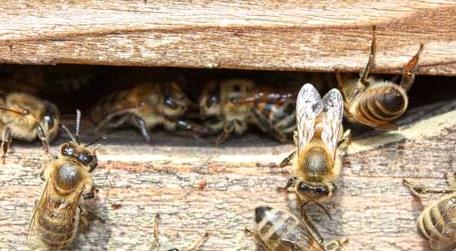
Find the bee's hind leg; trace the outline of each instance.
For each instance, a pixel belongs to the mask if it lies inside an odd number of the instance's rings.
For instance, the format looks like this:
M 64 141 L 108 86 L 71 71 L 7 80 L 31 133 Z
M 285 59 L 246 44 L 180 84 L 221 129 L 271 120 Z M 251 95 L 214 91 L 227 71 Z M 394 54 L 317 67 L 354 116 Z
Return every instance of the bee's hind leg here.
M 4 130 L 2 137 L 2 141 L 1 145 L 2 151 L 2 163 L 5 164 L 6 160 L 6 156 L 11 144 L 12 138 L 11 132 L 9 127 L 6 127 Z

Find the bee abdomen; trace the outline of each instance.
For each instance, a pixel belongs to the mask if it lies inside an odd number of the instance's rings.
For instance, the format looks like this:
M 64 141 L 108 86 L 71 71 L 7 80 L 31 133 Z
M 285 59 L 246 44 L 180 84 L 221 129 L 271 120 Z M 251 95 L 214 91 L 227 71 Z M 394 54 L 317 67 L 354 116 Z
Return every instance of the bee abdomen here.
M 50 247 L 63 247 L 69 244 L 72 240 L 76 232 L 76 227 L 75 220 L 76 212 L 71 212 L 67 210 L 55 208 L 46 209 L 38 220 L 38 226 L 40 234 L 40 238 L 43 243 Z
M 408 101 L 406 96 L 402 92 L 395 88 L 390 88 L 385 91 L 374 90 L 376 92 L 369 95 L 365 95 L 359 102 L 358 106 L 358 110 L 362 117 L 367 120 L 372 122 L 381 121 L 391 121 L 397 118 L 402 115 L 405 111 L 408 105 Z
M 436 238 L 443 240 L 449 238 L 449 236 L 445 236 L 444 232 L 445 220 L 443 216 L 444 212 L 441 211 L 442 207 L 438 206 L 443 202 L 439 202 L 439 203 L 433 206 L 426 208 L 419 217 L 418 221 L 418 225 L 421 232 L 425 238 L 430 239 L 431 235 Z

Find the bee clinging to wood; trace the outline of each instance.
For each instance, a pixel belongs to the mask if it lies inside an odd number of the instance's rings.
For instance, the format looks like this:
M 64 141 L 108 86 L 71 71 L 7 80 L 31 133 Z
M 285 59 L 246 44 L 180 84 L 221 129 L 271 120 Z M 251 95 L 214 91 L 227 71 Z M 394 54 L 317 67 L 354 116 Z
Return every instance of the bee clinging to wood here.
M 28 232 L 28 243 L 32 249 L 43 249 L 58 250 L 70 246 L 76 237 L 81 225 L 87 225 L 87 221 L 83 201 L 94 197 L 94 189 L 91 173 L 97 166 L 98 162 L 96 152 L 96 148 L 90 149 L 88 147 L 98 141 L 98 139 L 86 145 L 82 145 L 79 140 L 80 111 L 77 111 L 76 133 L 74 137 L 65 126 L 64 128 L 73 140 L 63 143 L 60 147 L 60 152 L 58 156 L 45 163 L 41 176 L 45 181 L 44 189 L 39 200 L 36 205 L 31 221 Z
M 2 159 L 5 160 L 8 149 L 13 138 L 29 141 L 32 141 L 38 138 L 41 141 L 46 154 L 49 150 L 49 142 L 55 138 L 58 132 L 59 126 L 59 112 L 56 106 L 48 101 L 42 100 L 34 96 L 24 93 L 0 94 L 0 131 L 2 134 Z
M 159 225 L 160 217 L 158 213 L 155 218 L 154 225 L 154 230 L 153 235 L 154 239 L 150 248 L 149 251 L 158 251 L 159 249 L 160 244 L 159 237 Z M 194 251 L 198 250 L 199 247 L 204 244 L 204 243 L 208 238 L 209 237 L 208 233 L 205 233 L 201 238 L 196 241 L 190 246 L 187 248 L 183 250 L 186 251 Z M 175 248 L 171 249 L 167 251 L 179 251 L 179 249 Z
M 341 140 L 346 140 L 347 135 L 341 138 L 343 111 L 343 101 L 341 93 L 336 89 L 332 89 L 322 98 L 312 84 L 305 84 L 301 89 L 297 97 L 296 112 L 297 133 L 296 140 L 297 150 L 281 162 L 281 166 L 285 166 L 294 158 L 294 177 L 289 180 L 285 189 L 292 188 L 302 203 L 311 202 L 321 203 L 329 199 L 336 189 L 334 182 L 339 175 L 341 167 L 341 163 L 338 150 Z
M 420 197 L 424 194 L 443 194 L 442 198 L 428 206 L 424 209 L 418 218 L 417 223 L 418 229 L 425 238 L 429 240 L 429 243 L 432 250 L 447 251 L 451 251 L 456 250 L 456 173 L 447 173 L 447 179 L 450 189 L 448 190 L 436 190 L 428 189 L 423 186 L 415 184 L 409 181 L 404 179 L 404 185 L 410 189 L 413 195 Z
M 401 81 L 399 85 L 392 81 L 379 79 L 369 75 L 375 63 L 376 47 L 376 34 L 374 25 L 373 30 L 373 35 L 369 59 L 365 68 L 361 74 L 360 78 L 344 78 L 337 70 L 336 75 L 338 84 L 338 88 L 342 91 L 344 98 L 345 114 L 348 119 L 353 122 L 369 126 L 377 129 L 388 130 L 397 128 L 393 121 L 401 116 L 406 110 L 408 106 L 408 99 L 407 92 L 413 85 L 420 55 L 423 49 L 423 44 L 421 44 L 417 53 L 404 67 Z
M 280 142 L 286 142 L 296 128 L 295 120 L 294 101 L 294 97 L 298 91 L 296 86 L 289 85 L 279 90 L 274 90 L 265 85 L 262 89 L 252 81 L 247 79 L 224 79 L 210 81 L 203 90 L 199 100 L 200 110 L 200 114 L 202 118 L 207 120 L 205 127 L 206 134 L 220 134 L 216 141 L 217 144 L 223 143 L 231 134 L 241 135 L 248 129 L 249 125 L 255 125 L 262 131 L 271 135 Z
M 348 240 L 334 240 L 330 242 L 325 242 L 307 215 L 302 219 L 300 219 L 287 210 L 281 209 L 275 209 L 268 206 L 260 206 L 255 208 L 255 220 L 256 226 L 254 230 L 245 229 L 252 234 L 253 234 L 258 244 L 268 251 L 330 251 L 340 251 L 347 244 Z
M 92 111 L 92 118 L 98 124 L 95 131 L 100 132 L 109 129 L 114 129 L 125 126 L 132 126 L 138 128 L 146 141 L 150 141 L 151 137 L 150 129 L 157 126 L 162 126 L 169 131 L 179 131 L 196 132 L 195 125 L 181 119 L 191 104 L 191 102 L 182 90 L 177 81 L 167 81 L 155 83 L 144 83 L 127 90 L 116 92 L 100 100 L 98 104 Z

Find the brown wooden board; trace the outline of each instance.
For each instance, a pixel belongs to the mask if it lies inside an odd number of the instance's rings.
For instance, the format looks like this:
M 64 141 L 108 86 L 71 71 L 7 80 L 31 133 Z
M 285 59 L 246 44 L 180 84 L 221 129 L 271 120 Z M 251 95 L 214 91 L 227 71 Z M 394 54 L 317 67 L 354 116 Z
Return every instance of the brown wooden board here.
M 155 214 L 160 213 L 162 220 L 161 231 L 162 249 L 185 246 L 208 231 L 211 236 L 200 250 L 257 250 L 254 241 L 243 233 L 244 227 L 253 227 L 253 210 L 255 206 L 264 204 L 296 209 L 295 196 L 277 192 L 276 187 L 284 185 L 289 177 L 289 170 L 276 165 L 293 149 L 293 145 L 280 145 L 266 138 L 251 134 L 232 139 L 221 147 L 215 147 L 203 139 L 191 139 L 154 132 L 154 144 L 145 145 L 141 137 L 133 131 L 122 131 L 111 135 L 99 151 L 99 167 L 93 172 L 94 180 L 99 190 L 97 201 L 89 209 L 99 218 L 91 220 L 89 230 L 78 237 L 79 245 L 82 250 L 146 250 L 152 242 L 152 227 Z M 333 218 L 332 220 L 316 207 L 309 207 L 310 214 L 325 238 L 346 237 L 351 241 L 346 250 L 427 250 L 427 244 L 416 232 L 415 221 L 422 207 L 402 184 L 402 179 L 406 177 L 436 187 L 445 187 L 444 173 L 455 169 L 456 115 L 456 101 L 450 101 L 408 111 L 400 122 L 401 128 L 397 131 L 356 137 L 344 158 L 342 173 L 337 182 L 339 190 L 331 202 L 325 204 Z M 44 157 L 39 143 L 31 144 L 15 142 L 14 152 L 9 155 L 6 163 L 0 170 L 0 250 L 26 250 L 26 230 L 36 202 L 44 185 L 37 173 Z M 51 150 L 57 152 L 57 145 L 66 139 L 62 134 Z M 89 131 L 90 124 L 84 123 L 83 131 Z M 423 202 L 428 203 L 436 197 L 429 197 Z M 86 140 L 91 135 L 84 134 L 82 138 Z
M 360 0 L 338 1 L 321 0 L 315 1 L 234 1 L 220 0 L 172 1 L 168 0 L 156 1 L 122 1 L 118 0 L 100 1 L 7 1 L 0 3 L 0 62 L 26 64 L 89 64 L 218 68 L 313 71 L 332 71 L 337 68 L 344 71 L 359 71 L 367 62 L 373 24 L 378 25 L 378 52 L 376 72 L 396 74 L 417 50 L 420 42 L 425 44 L 419 74 L 456 75 L 456 5 L 454 1 L 431 0 L 415 1 L 397 0 L 374 1 Z

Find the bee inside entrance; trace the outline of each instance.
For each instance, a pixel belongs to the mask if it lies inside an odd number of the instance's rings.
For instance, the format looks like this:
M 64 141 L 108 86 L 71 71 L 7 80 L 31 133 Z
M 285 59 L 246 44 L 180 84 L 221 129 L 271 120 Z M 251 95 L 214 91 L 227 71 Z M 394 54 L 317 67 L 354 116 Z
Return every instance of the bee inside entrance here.
M 62 115 L 63 122 L 72 122 L 72 114 L 76 108 L 81 109 L 84 114 L 92 114 L 83 121 L 84 126 L 96 129 L 109 136 L 108 144 L 120 141 L 139 144 L 149 141 L 155 144 L 184 145 L 199 145 L 210 146 L 214 144 L 230 146 L 249 144 L 260 140 L 261 144 L 272 145 L 284 142 L 292 143 L 295 126 L 294 102 L 296 93 L 303 84 L 309 82 L 315 85 L 321 95 L 337 85 L 334 73 L 280 72 L 260 71 L 127 67 L 68 65 L 44 66 L 0 65 L 1 90 L 4 95 L 13 92 L 26 92 L 56 104 Z M 436 111 L 441 104 L 456 99 L 456 86 L 451 84 L 452 77 L 422 76 L 418 75 L 414 84 L 408 93 L 409 103 L 406 113 L 397 120 L 399 127 L 415 121 L 412 115 L 423 109 L 428 112 Z M 370 127 L 357 125 L 344 121 L 344 126 L 352 128 L 353 137 L 382 133 Z M 227 99 L 217 91 L 220 85 L 230 85 L 230 81 L 239 81 L 228 90 Z M 236 107 L 243 107 L 237 113 L 228 108 L 227 103 L 234 103 Z M 102 118 L 94 120 L 94 108 L 103 106 L 97 114 Z M 379 75 L 383 79 L 394 79 L 394 75 Z M 123 113 L 129 109 L 137 109 L 135 113 Z M 137 97 L 149 95 L 139 103 Z M 206 91 L 206 98 L 202 102 L 202 96 Z M 388 105 L 399 105 L 394 102 Z M 244 80 L 252 82 L 247 84 Z M 159 87 L 146 87 L 150 85 Z M 122 130 L 128 128 L 134 130 Z

